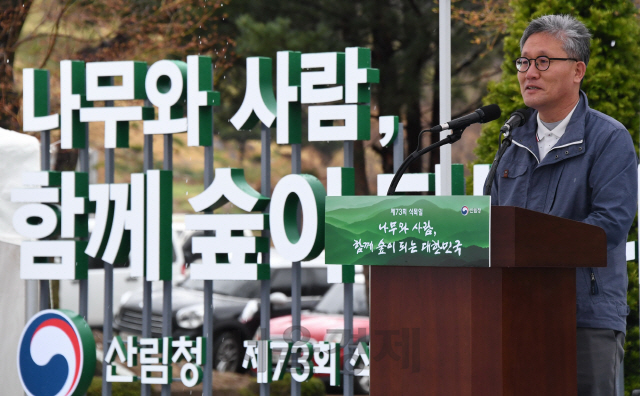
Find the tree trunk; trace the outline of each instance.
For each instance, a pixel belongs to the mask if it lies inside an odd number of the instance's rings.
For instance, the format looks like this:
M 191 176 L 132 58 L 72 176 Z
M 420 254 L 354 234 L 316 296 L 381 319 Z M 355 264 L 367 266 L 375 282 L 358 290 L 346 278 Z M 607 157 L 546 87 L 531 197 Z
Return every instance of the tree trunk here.
M 363 141 L 354 141 L 354 149 L 355 193 L 357 195 L 369 195 L 370 192 L 367 180 L 366 171 L 366 166 L 365 153 Z
M 407 139 L 409 153 L 413 152 L 419 146 L 418 137 L 422 128 L 421 117 L 420 94 L 412 96 L 407 104 L 406 116 L 407 122 L 407 131 L 406 135 Z M 422 163 L 421 159 L 415 159 L 408 168 L 407 173 L 422 173 Z
M 55 171 L 75 171 L 77 165 L 78 157 L 79 153 L 77 149 L 59 149 L 56 153 L 55 163 L 53 169 Z
M 14 87 L 14 81 L 13 66 L 16 49 L 16 44 L 18 40 L 27 15 L 32 3 L 31 0 L 20 1 L 14 0 L 0 0 L 0 127 L 11 130 L 17 131 L 21 131 L 21 124 L 19 120 L 20 98 Z
M 444 120 L 440 120 L 440 102 L 439 69 L 439 61 L 436 56 L 435 65 L 435 71 L 433 81 L 432 115 L 431 125 L 435 125 L 446 121 Z M 435 165 L 440 163 L 440 150 L 436 149 L 430 153 L 426 172 L 435 172 Z M 429 134 L 430 136 L 428 144 L 432 144 L 436 142 L 440 139 L 439 133 L 437 134 Z
M 400 116 L 400 100 L 397 99 L 401 93 L 399 87 L 399 69 L 394 59 L 394 55 L 392 27 L 399 22 L 388 12 L 390 5 L 388 0 L 379 0 L 370 6 L 371 20 L 377 22 L 371 24 L 373 42 L 372 55 L 372 66 L 380 70 L 380 84 L 372 84 L 372 93 L 375 98 L 374 102 L 379 116 L 395 115 Z M 392 146 L 378 150 L 382 163 L 383 173 L 393 173 L 393 153 Z

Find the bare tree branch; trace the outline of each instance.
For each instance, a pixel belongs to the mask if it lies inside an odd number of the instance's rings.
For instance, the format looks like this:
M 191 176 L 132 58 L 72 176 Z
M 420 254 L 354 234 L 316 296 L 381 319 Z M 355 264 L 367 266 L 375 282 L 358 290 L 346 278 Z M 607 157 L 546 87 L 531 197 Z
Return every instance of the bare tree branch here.
M 57 40 L 58 36 L 59 28 L 62 17 L 68 9 L 71 3 L 71 0 L 67 0 L 63 6 L 60 12 L 57 17 L 55 22 L 50 40 L 50 43 L 46 54 L 39 68 L 43 68 L 46 64 L 50 57 Z

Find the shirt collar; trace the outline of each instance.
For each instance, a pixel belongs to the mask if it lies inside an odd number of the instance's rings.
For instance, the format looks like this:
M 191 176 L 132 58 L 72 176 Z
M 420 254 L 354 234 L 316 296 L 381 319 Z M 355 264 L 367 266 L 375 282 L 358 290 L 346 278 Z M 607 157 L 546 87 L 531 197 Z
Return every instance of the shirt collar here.
M 546 127 L 542 122 L 538 111 L 537 116 L 538 131 L 545 133 L 539 133 L 540 140 L 543 140 L 546 133 L 550 133 L 556 136 L 558 139 L 562 137 L 565 132 L 570 120 L 580 101 L 580 99 L 571 111 L 554 129 L 549 131 Z

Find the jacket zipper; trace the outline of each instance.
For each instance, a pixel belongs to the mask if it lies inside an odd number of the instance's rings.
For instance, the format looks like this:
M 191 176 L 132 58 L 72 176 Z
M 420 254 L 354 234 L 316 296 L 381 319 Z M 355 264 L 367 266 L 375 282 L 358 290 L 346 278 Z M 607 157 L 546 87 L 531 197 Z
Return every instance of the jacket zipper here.
M 599 291 L 598 288 L 598 286 L 596 280 L 595 274 L 592 268 L 589 268 L 590 272 L 591 286 L 591 294 L 593 295 L 597 295 Z
M 536 155 L 528 148 L 524 145 L 521 144 L 514 140 L 513 143 L 514 144 L 520 147 L 525 149 L 531 153 L 534 157 L 539 165 L 540 161 Z
M 576 141 L 565 144 L 561 146 L 554 146 L 554 147 L 549 150 L 551 151 L 557 149 L 564 148 L 572 145 L 579 144 L 583 143 L 583 140 L 578 140 L 580 141 Z
M 517 142 L 518 141 L 513 141 L 514 144 L 529 151 L 534 157 L 539 165 L 541 161 L 538 158 L 529 148 L 524 145 Z M 549 152 L 553 151 L 553 150 L 567 147 L 572 145 L 579 144 L 583 143 L 583 139 L 579 141 L 571 142 L 561 146 L 553 147 Z

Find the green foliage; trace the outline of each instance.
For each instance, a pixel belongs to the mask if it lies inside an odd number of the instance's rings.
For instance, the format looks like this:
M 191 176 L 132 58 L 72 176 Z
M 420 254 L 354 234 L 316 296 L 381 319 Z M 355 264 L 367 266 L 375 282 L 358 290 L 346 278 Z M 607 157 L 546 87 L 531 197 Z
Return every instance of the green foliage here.
M 476 163 L 491 163 L 498 147 L 499 128 L 513 111 L 524 106 L 513 61 L 520 55 L 519 41 L 523 31 L 532 19 L 549 14 L 570 14 L 582 21 L 592 33 L 591 56 L 582 88 L 587 95 L 590 107 L 609 115 L 623 123 L 630 132 L 637 150 L 638 143 L 640 100 L 640 70 L 637 66 L 637 61 L 640 57 L 640 46 L 638 42 L 640 31 L 636 9 L 632 1 L 624 0 L 599 1 L 579 0 L 538 2 L 529 0 L 512 0 L 511 4 L 514 14 L 504 42 L 505 59 L 502 65 L 503 74 L 501 80 L 489 85 L 489 93 L 484 99 L 484 104 L 496 103 L 502 108 L 502 120 L 484 126 L 476 151 L 478 158 Z M 638 264 L 630 262 L 628 266 L 629 279 L 628 300 L 631 310 L 627 323 L 627 332 L 625 348 L 625 387 L 627 396 L 633 389 L 640 388 L 640 376 L 638 294 Z
M 131 383 L 112 383 L 112 396 L 138 396 L 141 390 L 141 386 L 139 382 L 135 382 Z M 86 396 L 98 396 L 102 395 L 102 379 L 99 377 L 94 377 L 90 386 L 87 391 Z
M 627 297 L 627 301 L 630 308 L 630 313 L 627 319 L 627 331 L 625 345 L 624 370 L 625 374 L 625 394 L 630 395 L 631 391 L 635 389 L 640 389 L 640 344 L 639 342 L 640 334 L 638 326 L 639 322 L 638 299 L 639 295 L 638 284 L 638 262 L 628 262 L 627 264 L 629 279 L 629 285 Z
M 325 387 L 322 381 L 314 377 L 313 377 L 308 381 L 301 383 L 301 396 L 323 396 L 326 394 Z M 291 375 L 286 373 L 283 380 L 271 383 L 271 396 L 289 396 L 291 393 Z M 259 384 L 254 382 L 247 388 L 240 391 L 240 396 L 257 396 L 260 394 L 259 389 Z
M 584 23 L 592 34 L 591 56 L 582 88 L 589 98 L 589 106 L 613 117 L 625 125 L 630 132 L 637 147 L 639 124 L 638 113 L 640 109 L 640 70 L 637 66 L 637 61 L 640 57 L 640 46 L 637 39 L 640 35 L 640 26 L 637 20 L 637 11 L 632 1 L 624 0 L 598 1 L 581 0 L 540 2 L 528 0 L 515 0 L 510 3 L 514 11 L 513 22 L 508 29 L 508 35 L 504 40 L 505 59 L 502 65 L 503 75 L 499 82 L 489 84 L 489 93 L 484 99 L 484 104 L 495 103 L 502 108 L 502 119 L 484 126 L 476 151 L 478 158 L 476 163 L 491 163 L 498 147 L 498 138 L 499 128 L 512 112 L 524 106 L 520 91 L 513 60 L 520 56 L 519 40 L 524 30 L 532 19 L 549 14 L 571 14 Z
M 627 319 L 627 332 L 625 340 L 624 373 L 625 371 L 625 394 L 630 395 L 631 391 L 635 389 L 640 389 L 640 339 L 639 324 L 640 320 L 639 309 L 639 294 L 638 261 L 631 261 L 627 263 L 628 275 L 628 283 L 627 302 L 630 308 L 630 313 Z M 628 236 L 628 241 L 638 241 L 637 215 Z
M 266 22 L 256 21 L 252 16 L 245 14 L 239 17 L 236 22 L 242 39 L 238 41 L 236 48 L 237 53 L 241 56 L 268 56 L 275 60 L 277 52 L 283 50 L 325 52 L 338 50 L 343 51 L 344 44 L 336 43 L 334 34 L 326 24 L 319 22 L 315 30 L 301 31 L 291 34 L 293 28 L 291 18 L 279 17 Z

